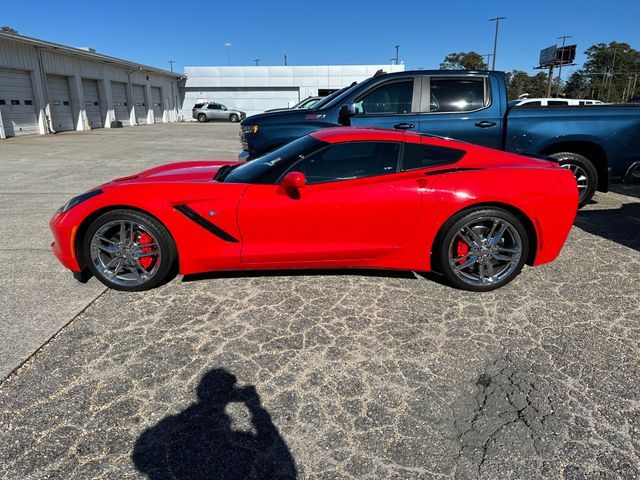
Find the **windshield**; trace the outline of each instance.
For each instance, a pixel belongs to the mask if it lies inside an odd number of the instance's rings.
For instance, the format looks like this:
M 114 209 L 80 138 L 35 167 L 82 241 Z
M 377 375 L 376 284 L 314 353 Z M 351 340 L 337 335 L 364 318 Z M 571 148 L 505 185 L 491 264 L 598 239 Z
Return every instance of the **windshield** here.
M 245 183 L 274 184 L 292 163 L 323 146 L 324 142 L 317 140 L 311 136 L 307 135 L 291 142 L 271 152 L 246 163 L 239 165 L 228 172 L 221 180 L 227 183 Z
M 354 81 L 352 84 L 341 89 L 336 91 L 325 97 L 313 106 L 313 109 L 318 109 L 323 108 L 333 101 L 335 99 L 350 90 L 358 84 Z

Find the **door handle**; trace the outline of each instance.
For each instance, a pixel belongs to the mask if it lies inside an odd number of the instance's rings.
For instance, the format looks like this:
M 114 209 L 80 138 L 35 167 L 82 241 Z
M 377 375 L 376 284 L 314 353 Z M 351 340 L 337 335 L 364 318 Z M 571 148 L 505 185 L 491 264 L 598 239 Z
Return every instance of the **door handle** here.
M 474 125 L 480 128 L 487 128 L 496 126 L 496 124 L 495 122 L 487 121 L 482 121 L 475 123 L 476 124 Z
M 404 123 L 399 123 L 395 125 L 394 126 L 395 129 L 404 130 L 415 128 L 415 126 L 414 124 L 406 123 L 402 122 Z

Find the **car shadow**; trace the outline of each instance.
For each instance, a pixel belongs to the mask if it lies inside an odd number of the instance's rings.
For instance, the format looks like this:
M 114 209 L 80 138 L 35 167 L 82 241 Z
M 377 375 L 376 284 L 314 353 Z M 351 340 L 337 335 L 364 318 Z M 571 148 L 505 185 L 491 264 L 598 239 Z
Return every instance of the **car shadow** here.
M 613 209 L 591 210 L 585 210 L 579 211 L 575 220 L 574 225 L 587 232 L 613 241 L 630 248 L 640 251 L 640 203 L 625 203 L 621 207 Z
M 640 182 L 632 182 L 628 183 L 616 182 L 611 182 L 609 186 L 609 190 L 618 194 L 640 198 Z
M 273 423 L 270 414 L 262 407 L 260 398 L 254 386 L 238 387 L 235 376 L 223 369 L 213 369 L 206 373 L 201 380 L 197 389 L 198 401 L 180 413 L 167 417 L 141 434 L 136 442 L 132 456 L 133 462 L 138 470 L 147 475 L 150 480 L 194 480 L 205 479 L 228 480 L 276 478 L 282 480 L 292 480 L 297 478 L 297 471 L 289 449 Z M 246 406 L 251 416 L 251 423 L 256 433 L 233 430 L 230 416 L 225 412 L 225 408 L 232 403 L 239 403 Z
M 395 270 L 352 268 L 338 268 L 332 269 L 324 268 L 322 269 L 285 269 L 263 270 L 248 270 L 216 271 L 187 275 L 183 276 L 183 282 L 187 282 L 211 279 L 238 278 L 273 277 L 317 276 L 347 276 L 354 275 L 372 277 L 390 278 L 411 279 L 416 279 L 416 275 L 412 271 Z

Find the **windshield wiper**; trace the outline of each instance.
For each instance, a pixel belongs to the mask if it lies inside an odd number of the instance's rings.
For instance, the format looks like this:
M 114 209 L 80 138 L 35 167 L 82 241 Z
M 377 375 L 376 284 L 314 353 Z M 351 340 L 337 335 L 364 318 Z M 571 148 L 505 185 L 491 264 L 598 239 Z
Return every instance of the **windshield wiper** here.
M 238 164 L 234 165 L 223 165 L 216 173 L 213 178 L 214 181 L 223 182 L 224 180 L 232 170 L 239 166 L 241 164 Z

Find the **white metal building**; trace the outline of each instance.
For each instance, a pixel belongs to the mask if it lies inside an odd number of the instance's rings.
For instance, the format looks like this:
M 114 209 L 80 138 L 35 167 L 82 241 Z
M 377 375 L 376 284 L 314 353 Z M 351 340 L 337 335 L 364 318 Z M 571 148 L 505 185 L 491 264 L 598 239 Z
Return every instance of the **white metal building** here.
M 13 136 L 54 133 L 64 131 L 177 121 L 179 98 L 178 82 L 183 75 L 99 54 L 93 50 L 69 47 L 24 36 L 0 32 L 0 139 Z
M 355 81 L 359 82 L 370 77 L 380 69 L 389 72 L 404 71 L 404 65 L 354 65 L 332 66 L 287 66 L 185 67 L 186 83 L 183 93 L 182 112 L 185 119 L 191 118 L 191 110 L 194 104 L 200 101 L 213 101 L 221 103 L 230 108 L 241 110 L 250 115 L 274 108 L 286 108 L 309 96 L 326 95 Z

